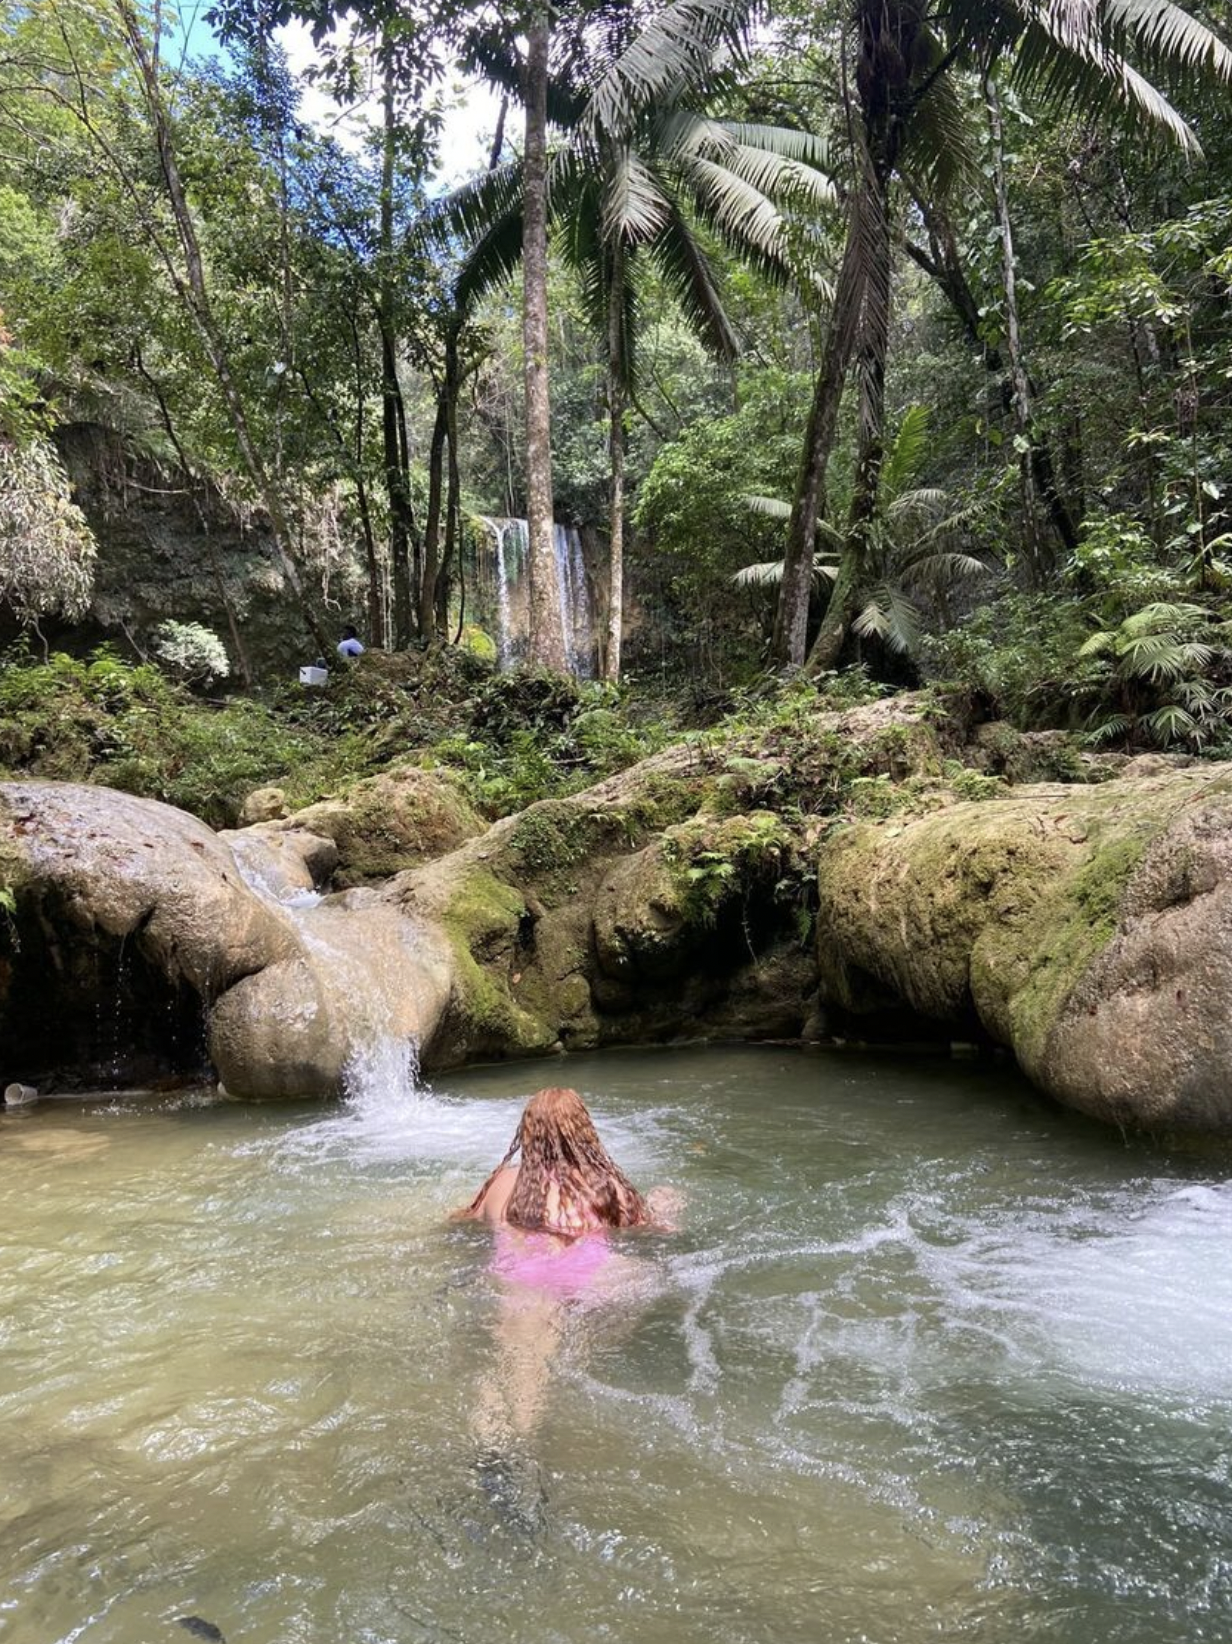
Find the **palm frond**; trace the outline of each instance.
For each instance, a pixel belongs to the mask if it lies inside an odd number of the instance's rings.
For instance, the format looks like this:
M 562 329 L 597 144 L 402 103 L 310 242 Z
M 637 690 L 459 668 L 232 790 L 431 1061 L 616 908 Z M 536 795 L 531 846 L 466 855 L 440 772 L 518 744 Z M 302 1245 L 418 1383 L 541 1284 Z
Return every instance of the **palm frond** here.
M 1209 620 L 1210 614 L 1205 607 L 1193 603 L 1157 601 L 1142 607 L 1123 622 L 1120 628 L 1124 634 L 1131 637 L 1164 629 L 1173 629 L 1200 621 Z
M 754 494 L 744 494 L 740 500 L 753 511 L 780 522 L 789 524 L 792 514 L 792 506 L 781 499 Z M 819 519 L 816 524 L 816 533 L 833 548 L 840 549 L 844 543 L 844 536 L 825 520 Z
M 890 616 L 887 603 L 878 595 L 869 595 L 864 604 L 852 622 L 852 631 L 861 638 L 875 638 L 886 640 L 890 626 Z
M 884 505 L 886 518 L 907 520 L 919 516 L 934 516 L 947 505 L 950 495 L 941 487 L 923 487 L 903 492 Z
M 773 154 L 833 177 L 836 163 L 827 139 L 818 133 L 803 131 L 792 128 L 745 122 L 724 121 L 719 123 L 726 138 L 736 146 Z
M 739 343 L 723 305 L 710 263 L 679 207 L 673 201 L 667 223 L 647 248 L 647 253 L 678 302 L 685 317 L 708 347 L 720 357 L 733 358 L 739 351 Z
M 1115 653 L 1117 644 L 1117 637 L 1115 633 L 1101 630 L 1088 638 L 1079 649 L 1077 653 L 1079 657 L 1087 657 L 1104 656 Z
M 791 505 L 781 499 L 754 494 L 745 494 L 741 499 L 750 509 L 767 517 L 786 523 L 790 521 L 792 510 Z
M 889 499 L 897 499 L 905 492 L 922 465 L 927 446 L 931 415 L 928 406 L 913 404 L 905 411 L 883 462 L 880 480 L 881 493 Z
M 1095 744 L 1110 742 L 1128 735 L 1134 722 L 1131 716 L 1123 713 L 1116 713 L 1094 723 L 1088 734 L 1089 740 Z
M 1195 132 L 1162 91 L 1137 71 L 1111 43 L 1112 32 L 1093 4 L 1077 6 L 1056 0 L 1019 0 L 1023 25 L 1012 67 L 1014 79 L 1057 106 L 1118 113 L 1123 117 L 1144 116 L 1151 127 L 1167 134 L 1186 152 L 1201 152 Z
M 1232 84 L 1232 51 L 1215 33 L 1187 11 L 1168 0 L 1103 0 L 1103 14 L 1107 28 L 1126 43 L 1123 49 L 1131 49 L 1146 73 L 1176 85 L 1203 75 Z
M 917 549 L 895 559 L 894 564 L 899 581 L 913 585 L 929 585 L 937 589 L 949 587 L 973 577 L 987 574 L 989 568 L 982 560 L 972 555 L 954 551 L 921 550 Z
M 751 563 L 732 574 L 731 580 L 735 585 L 745 587 L 778 586 L 783 579 L 784 560 Z M 834 562 L 815 559 L 812 570 L 814 580 L 832 582 L 836 579 L 838 567 Z
M 763 192 L 727 166 L 696 156 L 689 164 L 686 175 L 697 205 L 713 228 L 729 242 L 742 247 L 759 262 L 780 267 L 784 252 L 783 219 L 777 207 Z
M 1144 678 L 1156 684 L 1175 680 L 1209 666 L 1215 655 L 1214 647 L 1195 641 L 1178 643 L 1173 636 L 1165 634 L 1146 634 L 1120 645 L 1120 665 L 1122 673 L 1135 678 Z
M 757 587 L 776 586 L 782 582 L 785 561 L 780 559 L 773 561 L 752 563 L 743 567 L 734 573 L 731 580 L 735 585 L 745 587 Z
M 722 166 L 777 203 L 815 211 L 833 204 L 837 198 L 835 184 L 829 173 L 773 151 L 748 144 L 737 144 L 722 158 Z
M 721 49 L 743 50 L 754 0 L 673 0 L 638 32 L 623 51 L 605 66 L 592 90 L 581 124 L 592 135 L 623 136 L 630 133 L 640 114 L 685 82 L 695 83 L 704 77 Z
M 981 170 L 979 144 L 968 102 L 961 96 L 953 76 L 939 72 L 915 104 L 906 129 L 900 168 L 905 174 L 920 181 L 922 192 L 939 202 L 962 186 L 975 187 Z M 944 56 L 942 45 L 934 39 L 930 68 L 935 68 Z
M 1184 740 L 1201 741 L 1199 728 L 1193 716 L 1178 703 L 1168 703 L 1141 717 L 1140 723 L 1154 741 L 1162 745 Z
M 471 245 L 456 271 L 453 286 L 454 301 L 460 313 L 465 316 L 486 296 L 506 282 L 520 264 L 522 254 L 523 218 L 519 200 L 517 208 L 506 212 L 492 223 Z
M 421 218 L 421 231 L 424 237 L 438 244 L 459 240 L 473 242 L 479 239 L 496 220 L 512 209 L 520 210 L 525 178 L 521 159 L 503 164 L 464 183 L 428 206 Z
M 608 154 L 604 172 L 603 230 L 606 236 L 619 238 L 626 243 L 650 240 L 664 228 L 670 216 L 670 205 L 656 173 L 632 147 L 624 146 Z

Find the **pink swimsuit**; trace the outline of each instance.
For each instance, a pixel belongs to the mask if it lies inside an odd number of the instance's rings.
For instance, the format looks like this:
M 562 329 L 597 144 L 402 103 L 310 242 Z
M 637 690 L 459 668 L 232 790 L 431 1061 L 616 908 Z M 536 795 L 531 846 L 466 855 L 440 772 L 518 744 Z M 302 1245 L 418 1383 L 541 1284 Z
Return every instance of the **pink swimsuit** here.
M 567 1241 L 553 1234 L 520 1231 L 501 1226 L 496 1231 L 492 1271 L 502 1279 L 565 1299 L 583 1294 L 592 1288 L 594 1279 L 614 1256 L 604 1233 L 593 1233 Z

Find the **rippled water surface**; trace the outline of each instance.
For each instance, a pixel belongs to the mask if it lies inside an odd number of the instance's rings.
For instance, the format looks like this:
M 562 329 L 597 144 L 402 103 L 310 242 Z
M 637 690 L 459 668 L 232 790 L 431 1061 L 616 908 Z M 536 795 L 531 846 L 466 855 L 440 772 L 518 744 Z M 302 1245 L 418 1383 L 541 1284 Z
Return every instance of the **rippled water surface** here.
M 964 1065 L 744 1049 L 633 1053 L 473 1072 L 413 1096 L 377 1067 L 358 1102 L 330 1110 L 180 1101 L 85 1108 L 56 1104 L 0 1118 L 0 1634 L 18 1644 L 175 1644 L 195 1616 L 236 1644 L 416 1644 L 420 1641 L 659 1644 L 872 1644 L 1049 1639 L 1069 1644 L 1188 1644 L 1232 1638 L 1232 1192 L 1218 1163 L 1167 1158 L 1043 1106 L 1008 1074 Z M 686 1197 L 678 1233 L 625 1236 L 584 1295 L 518 1293 L 491 1274 L 488 1234 L 444 1221 L 502 1154 L 527 1093 L 563 1075 L 586 1093 L 610 1149 L 639 1184 L 671 1183 Z

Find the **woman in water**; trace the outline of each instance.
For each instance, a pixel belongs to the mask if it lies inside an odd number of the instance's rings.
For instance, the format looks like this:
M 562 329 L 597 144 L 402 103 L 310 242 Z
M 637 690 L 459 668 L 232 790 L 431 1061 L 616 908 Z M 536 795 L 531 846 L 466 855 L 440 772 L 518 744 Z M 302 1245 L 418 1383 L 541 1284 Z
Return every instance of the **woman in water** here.
M 496 1330 L 497 1361 L 481 1380 L 476 1410 L 476 1429 L 489 1444 L 532 1434 L 541 1416 L 552 1359 L 561 1338 L 566 1302 L 594 1295 L 618 1280 L 622 1264 L 607 1243 L 608 1230 L 641 1227 L 670 1230 L 665 1213 L 675 1207 L 657 1202 L 652 1206 L 619 1169 L 600 1141 L 587 1108 L 575 1090 L 549 1087 L 531 1097 L 504 1158 L 457 1218 L 484 1221 L 498 1230 L 492 1271 L 506 1284 Z
M 590 1115 L 576 1090 L 555 1087 L 541 1090 L 528 1102 L 507 1153 L 460 1216 L 574 1240 L 602 1229 L 647 1226 L 653 1221 L 647 1202 L 618 1168 L 599 1139 Z M 510 1163 L 520 1150 L 520 1163 Z

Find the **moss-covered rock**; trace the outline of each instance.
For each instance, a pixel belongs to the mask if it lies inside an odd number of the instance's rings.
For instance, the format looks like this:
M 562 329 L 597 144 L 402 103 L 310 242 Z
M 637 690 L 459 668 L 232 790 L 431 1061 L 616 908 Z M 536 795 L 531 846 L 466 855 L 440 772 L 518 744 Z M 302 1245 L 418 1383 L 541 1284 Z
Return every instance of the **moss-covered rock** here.
M 318 802 L 288 816 L 264 825 L 273 829 L 293 829 L 332 839 L 338 855 L 331 882 L 338 890 L 388 879 L 408 868 L 451 851 L 484 831 L 486 824 L 477 816 L 456 780 L 444 773 L 428 771 L 414 765 L 399 765 L 379 775 L 359 781 L 340 796 Z
M 450 856 L 398 877 L 384 894 L 449 932 L 458 956 L 451 1007 L 424 1054 L 433 1066 L 481 1056 L 527 1054 L 558 1044 L 567 1047 L 726 1030 L 736 977 L 759 962 L 786 933 L 809 984 L 791 989 L 793 1019 L 798 1027 L 805 1010 L 798 997 L 811 987 L 812 957 L 799 943 L 791 910 L 767 896 L 745 906 L 754 879 L 779 875 L 788 853 L 789 828 L 774 815 L 718 816 L 697 809 L 716 797 L 713 765 L 678 747 L 574 796 L 544 801 L 497 824 Z M 747 1021 L 749 989 L 745 987 L 739 1009 Z M 783 1031 L 782 1012 L 774 1012 L 775 1032 Z
M 1029 1076 L 1057 1098 L 1107 1120 L 1150 1127 L 1232 1131 L 1232 1029 L 1225 1027 L 1232 980 L 1232 776 L 1226 767 L 1208 767 L 1094 787 L 1028 786 L 981 804 L 956 804 L 928 817 L 842 827 L 825 842 L 819 861 L 818 953 L 823 999 L 857 1016 L 896 1001 L 921 1015 L 970 1029 L 973 1024 L 1013 1051 Z

